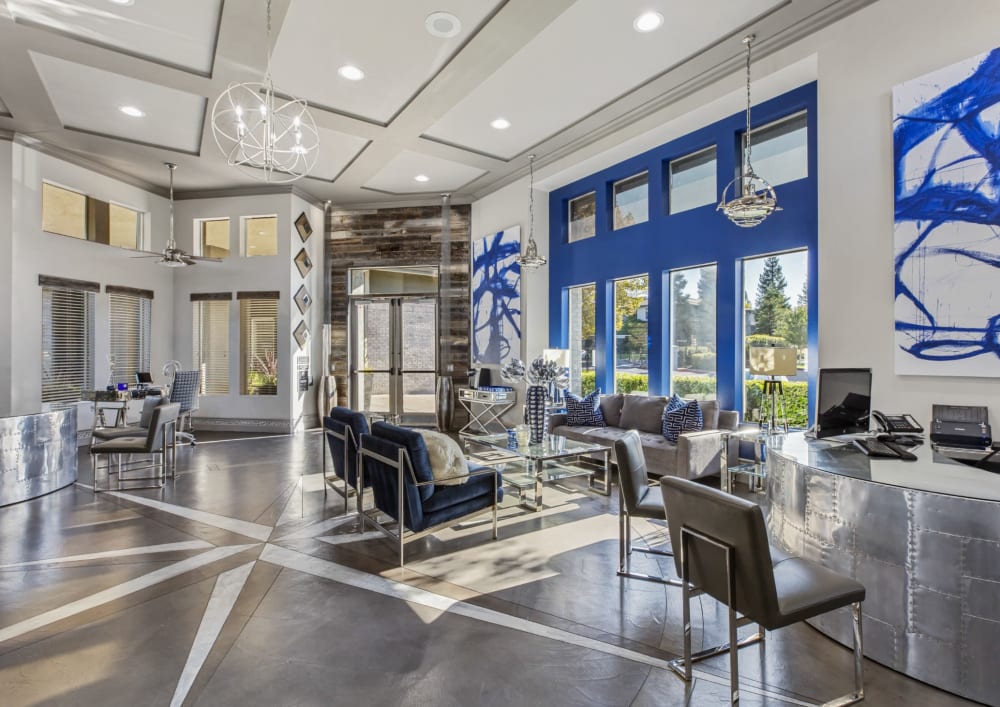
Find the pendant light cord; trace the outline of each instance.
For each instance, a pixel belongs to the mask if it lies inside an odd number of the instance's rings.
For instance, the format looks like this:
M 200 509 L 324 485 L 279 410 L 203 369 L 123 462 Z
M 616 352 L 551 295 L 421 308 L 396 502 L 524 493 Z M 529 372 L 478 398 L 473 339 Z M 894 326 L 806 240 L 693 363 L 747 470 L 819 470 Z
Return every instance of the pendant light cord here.
M 746 61 L 746 97 L 747 101 L 746 120 L 745 171 L 747 176 L 752 175 L 753 171 L 751 165 L 751 154 L 752 150 L 751 143 L 751 45 L 755 35 L 746 35 L 744 41 L 747 46 Z
M 172 163 L 167 163 L 169 174 L 169 237 L 168 248 L 176 248 L 174 237 L 175 228 L 174 217 L 174 171 L 177 166 Z
M 530 154 L 529 157 L 529 243 L 533 243 L 534 219 L 534 201 L 533 178 L 533 163 L 535 158 L 535 154 Z

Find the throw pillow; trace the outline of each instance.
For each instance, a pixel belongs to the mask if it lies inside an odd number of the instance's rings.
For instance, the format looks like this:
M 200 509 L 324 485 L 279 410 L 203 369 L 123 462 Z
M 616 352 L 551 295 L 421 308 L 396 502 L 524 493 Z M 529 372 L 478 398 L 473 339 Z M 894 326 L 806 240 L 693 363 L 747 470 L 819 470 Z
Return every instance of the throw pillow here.
M 565 393 L 565 399 L 567 414 L 567 426 L 576 426 L 606 427 L 606 423 L 599 405 L 600 388 L 585 397 L 581 397 L 569 392 Z
M 690 401 L 680 408 L 664 413 L 664 436 L 669 442 L 677 443 L 680 433 L 703 430 L 703 416 L 697 401 Z
M 606 425 L 612 427 L 620 427 L 620 420 L 625 396 L 622 394 L 610 394 L 602 397 L 600 403 L 600 409 Z
M 463 452 L 457 442 L 447 435 L 436 431 L 426 430 L 419 430 L 426 446 L 432 472 L 436 485 L 461 485 L 468 481 L 468 466 Z
M 667 413 L 672 412 L 684 407 L 688 402 L 681 398 L 675 393 L 668 400 L 663 412 L 663 415 L 661 421 L 661 434 L 665 437 L 669 438 L 667 424 Z
M 661 396 L 649 396 L 630 394 L 625 396 L 619 427 L 623 429 L 633 429 L 658 435 L 661 431 L 663 411 L 668 399 Z

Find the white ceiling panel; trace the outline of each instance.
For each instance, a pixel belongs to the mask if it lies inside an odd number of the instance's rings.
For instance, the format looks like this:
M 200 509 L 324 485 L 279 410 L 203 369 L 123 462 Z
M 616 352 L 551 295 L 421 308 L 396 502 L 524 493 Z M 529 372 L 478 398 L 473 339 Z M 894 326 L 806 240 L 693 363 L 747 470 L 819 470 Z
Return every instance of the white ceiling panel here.
M 364 188 L 395 194 L 435 193 L 456 191 L 473 180 L 486 173 L 484 170 L 456 162 L 423 154 L 408 150 L 402 150 L 397 154 L 380 170 L 364 184 Z M 429 178 L 424 183 L 415 180 L 419 174 Z
M 64 127 L 111 137 L 194 154 L 199 152 L 206 102 L 204 97 L 30 51 L 31 57 L 58 117 Z M 145 112 L 145 117 L 133 118 L 125 115 L 118 109 L 122 106 L 134 106 Z
M 272 73 L 276 85 L 284 92 L 308 99 L 311 103 L 382 124 L 387 123 L 445 64 L 483 20 L 500 4 L 499 0 L 450 0 L 443 9 L 439 0 L 364 0 L 291 0 L 272 57 Z M 461 31 L 452 38 L 434 37 L 425 28 L 425 20 L 431 12 L 446 9 L 461 21 Z M 352 64 L 366 72 L 364 81 L 350 81 L 338 75 L 337 68 Z
M 451 108 L 424 134 L 428 137 L 506 159 L 510 159 L 728 35 L 737 31 L 752 19 L 783 3 L 778 0 L 698 0 L 616 0 L 578 0 L 484 81 Z M 634 31 L 633 20 L 648 9 L 660 12 L 666 20 L 659 29 L 645 34 Z M 500 116 L 512 124 L 507 130 L 494 130 L 489 123 Z
M 319 128 L 320 147 L 316 165 L 309 176 L 331 182 L 353 161 L 368 144 L 367 139 L 324 128 Z
M 220 19 L 222 0 L 139 0 L 130 5 L 119 5 L 106 0 L 5 0 L 8 8 L 16 22 L 54 31 L 95 45 L 206 75 L 211 74 Z

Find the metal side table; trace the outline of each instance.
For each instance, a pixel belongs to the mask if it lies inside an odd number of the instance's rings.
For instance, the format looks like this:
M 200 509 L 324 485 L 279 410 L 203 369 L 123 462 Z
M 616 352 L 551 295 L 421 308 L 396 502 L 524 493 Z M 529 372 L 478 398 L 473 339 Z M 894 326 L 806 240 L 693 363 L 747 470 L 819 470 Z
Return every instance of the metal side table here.
M 506 432 L 506 426 L 501 419 L 502 415 L 513 407 L 516 401 L 516 392 L 512 390 L 502 391 L 490 391 L 467 388 L 458 388 L 458 403 L 467 411 L 470 417 L 469 422 L 459 430 L 459 435 L 488 435 Z
M 724 431 L 722 435 L 721 476 L 721 489 L 726 492 L 732 494 L 736 477 L 743 476 L 747 479 L 748 487 L 751 492 L 760 493 L 764 491 L 764 482 L 766 478 L 766 461 L 765 454 L 767 435 L 759 426 L 745 422 L 741 429 L 733 431 Z M 737 464 L 730 466 L 728 458 L 728 448 L 731 439 L 753 442 L 753 459 L 737 459 Z

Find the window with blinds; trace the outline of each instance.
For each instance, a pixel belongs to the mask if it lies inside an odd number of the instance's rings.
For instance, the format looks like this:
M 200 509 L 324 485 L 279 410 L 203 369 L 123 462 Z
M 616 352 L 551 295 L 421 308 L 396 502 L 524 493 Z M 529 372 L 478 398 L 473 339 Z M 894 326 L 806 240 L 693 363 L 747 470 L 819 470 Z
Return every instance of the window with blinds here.
M 94 389 L 94 293 L 85 291 L 50 287 L 42 287 L 42 401 L 49 409 L 67 406 L 81 400 Z
M 230 301 L 192 301 L 193 313 L 193 360 L 201 372 L 200 395 L 225 395 L 229 393 L 229 323 Z
M 278 379 L 277 310 L 277 299 L 256 299 L 246 298 L 240 300 L 241 388 L 241 395 L 277 395 Z
M 109 295 L 109 354 L 113 363 L 113 382 L 131 384 L 136 383 L 136 373 L 140 371 L 149 372 L 150 366 L 151 298 L 138 295 L 111 291 Z

